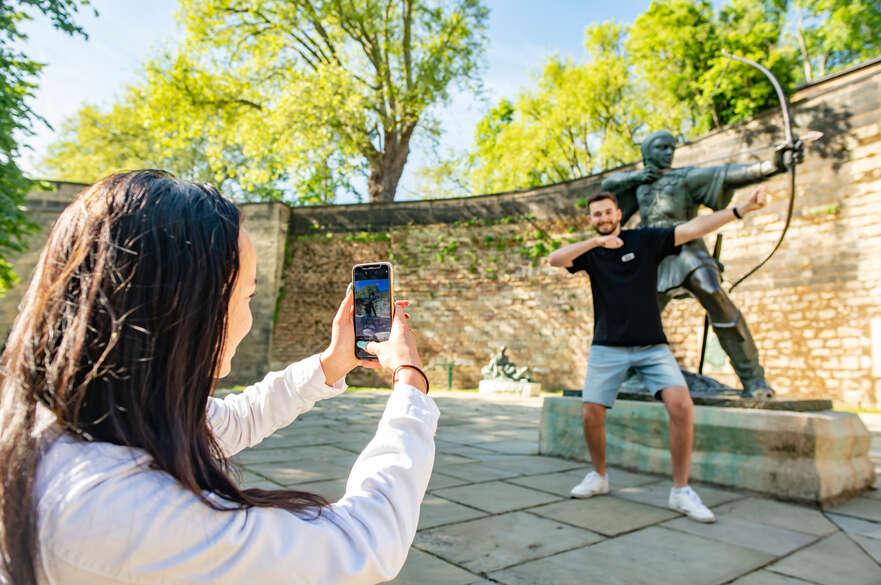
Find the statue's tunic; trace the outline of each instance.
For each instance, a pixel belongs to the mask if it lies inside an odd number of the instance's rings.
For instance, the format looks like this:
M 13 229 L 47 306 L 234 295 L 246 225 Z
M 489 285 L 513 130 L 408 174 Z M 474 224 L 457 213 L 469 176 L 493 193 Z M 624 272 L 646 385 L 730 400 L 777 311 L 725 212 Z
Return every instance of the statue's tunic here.
M 725 186 L 727 167 L 712 167 L 706 168 L 684 167 L 669 170 L 653 183 L 638 185 L 635 193 L 641 216 L 641 226 L 659 227 L 664 226 L 676 226 L 696 217 L 700 204 L 715 210 L 723 209 L 730 202 L 733 192 Z M 658 270 L 658 292 L 684 297 L 686 293 L 681 287 L 692 272 L 702 266 L 717 267 L 716 263 L 701 237 L 683 245 L 680 254 L 668 256 L 660 263 Z

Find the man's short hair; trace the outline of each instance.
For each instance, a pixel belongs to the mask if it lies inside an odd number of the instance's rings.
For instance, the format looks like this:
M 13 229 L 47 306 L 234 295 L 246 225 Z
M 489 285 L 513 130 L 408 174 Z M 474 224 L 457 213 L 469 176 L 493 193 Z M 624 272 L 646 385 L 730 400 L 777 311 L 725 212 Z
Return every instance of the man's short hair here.
M 587 208 L 589 211 L 591 203 L 597 202 L 603 200 L 611 200 L 618 208 L 618 201 L 616 196 L 610 192 L 604 191 L 596 194 L 590 197 L 587 201 Z

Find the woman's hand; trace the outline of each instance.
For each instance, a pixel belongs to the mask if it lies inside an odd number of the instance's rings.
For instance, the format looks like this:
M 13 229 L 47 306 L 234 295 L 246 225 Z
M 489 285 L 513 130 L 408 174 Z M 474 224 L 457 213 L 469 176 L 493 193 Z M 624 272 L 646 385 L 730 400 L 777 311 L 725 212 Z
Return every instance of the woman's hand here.
M 338 309 L 333 321 L 331 342 L 327 349 L 320 355 L 320 360 L 327 384 L 332 385 L 359 365 L 370 368 L 380 367 L 373 360 L 364 362 L 356 358 L 354 351 L 355 338 L 354 331 L 354 296 L 351 287 Z
M 366 345 L 365 351 L 377 356 L 379 364 L 384 368 L 393 371 L 400 366 L 405 365 L 415 366 L 421 370 L 422 363 L 417 350 L 415 337 L 407 325 L 406 320 L 410 316 L 404 312 L 410 301 L 402 300 L 395 303 L 396 307 L 394 313 L 390 335 L 388 340 L 384 342 L 371 342 Z M 409 368 L 400 370 L 397 380 L 410 384 L 423 391 L 427 391 L 426 382 L 418 372 Z

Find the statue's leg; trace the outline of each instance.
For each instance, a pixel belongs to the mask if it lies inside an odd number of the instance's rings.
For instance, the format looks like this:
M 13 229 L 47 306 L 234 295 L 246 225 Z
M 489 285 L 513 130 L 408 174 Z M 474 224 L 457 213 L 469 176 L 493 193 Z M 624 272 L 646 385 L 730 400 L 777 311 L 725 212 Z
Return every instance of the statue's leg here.
M 686 281 L 686 287 L 698 300 L 706 311 L 718 339 L 729 358 L 733 368 L 740 379 L 744 389 L 743 394 L 750 397 L 771 398 L 775 393 L 765 380 L 764 371 L 760 363 L 758 351 L 745 319 L 722 287 L 719 272 L 714 267 L 704 266 L 694 271 Z

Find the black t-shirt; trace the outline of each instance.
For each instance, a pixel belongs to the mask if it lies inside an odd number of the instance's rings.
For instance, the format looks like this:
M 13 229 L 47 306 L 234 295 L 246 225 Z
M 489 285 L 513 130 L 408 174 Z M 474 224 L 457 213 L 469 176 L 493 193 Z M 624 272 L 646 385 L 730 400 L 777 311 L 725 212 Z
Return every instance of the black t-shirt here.
M 621 231 L 619 236 L 623 243 L 622 248 L 612 249 L 597 247 L 575 258 L 572 266 L 567 268 L 572 274 L 584 269 L 588 274 L 591 282 L 595 322 L 593 344 L 609 346 L 634 346 L 667 343 L 663 330 L 657 300 L 657 270 L 659 262 L 667 255 L 678 254 L 681 248 L 675 245 L 674 227 L 659 228 L 643 228 Z

